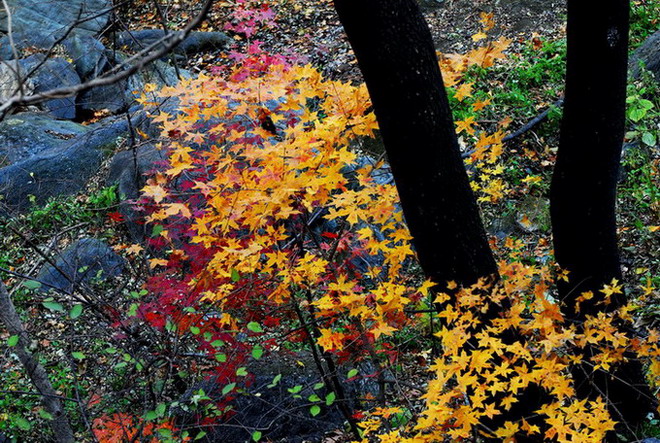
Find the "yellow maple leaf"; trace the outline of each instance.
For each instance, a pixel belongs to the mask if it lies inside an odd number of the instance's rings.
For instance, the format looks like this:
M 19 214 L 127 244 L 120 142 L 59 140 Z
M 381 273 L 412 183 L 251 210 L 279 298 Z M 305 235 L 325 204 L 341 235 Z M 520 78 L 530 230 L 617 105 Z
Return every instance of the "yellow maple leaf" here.
M 462 102 L 465 98 L 473 96 L 472 95 L 472 89 L 474 82 L 469 82 L 471 83 L 465 83 L 460 86 L 456 89 L 454 97 L 459 101 Z

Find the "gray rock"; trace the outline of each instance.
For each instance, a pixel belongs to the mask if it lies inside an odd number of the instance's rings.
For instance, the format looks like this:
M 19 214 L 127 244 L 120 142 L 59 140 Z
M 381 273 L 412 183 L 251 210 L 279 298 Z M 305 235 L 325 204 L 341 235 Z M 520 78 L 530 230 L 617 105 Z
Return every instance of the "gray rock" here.
M 11 46 L 11 40 L 13 39 L 14 46 L 20 58 L 24 50 L 28 48 L 39 48 L 43 49 L 52 47 L 55 43 L 56 39 L 54 34 L 47 34 L 31 31 L 14 31 L 12 34 L 12 39 L 10 39 L 8 35 L 5 35 L 0 38 L 0 60 L 11 60 L 16 58 L 13 48 Z
M 230 402 L 235 413 L 227 422 L 203 428 L 207 433 L 200 442 L 210 442 L 243 443 L 251 440 L 252 430 L 261 429 L 263 441 L 285 441 L 289 443 L 317 442 L 322 441 L 325 433 L 338 429 L 343 429 L 344 418 L 335 405 L 328 407 L 321 403 L 321 412 L 313 418 L 309 411 L 310 404 L 308 397 L 315 394 L 324 399 L 327 393 L 325 387 L 314 391 L 313 386 L 320 381 L 320 376 L 315 372 L 313 360 L 304 368 L 298 367 L 293 360 L 284 360 L 279 356 L 270 354 L 267 363 L 264 358 L 247 370 L 256 376 L 250 385 L 243 385 L 239 391 L 231 394 L 234 399 Z M 219 400 L 223 398 L 222 390 L 225 384 L 220 381 L 213 378 L 195 384 L 178 400 L 180 406 L 172 411 L 178 426 L 191 430 L 191 435 L 197 435 L 195 427 L 197 423 L 191 398 L 201 389 L 210 399 Z M 294 395 L 288 389 L 302 385 L 300 392 Z M 272 387 L 273 380 L 279 373 L 281 380 Z
M 173 51 L 177 54 L 188 55 L 204 51 L 209 51 L 226 48 L 232 41 L 227 35 L 221 32 L 191 32 Z M 155 43 L 164 37 L 165 33 L 162 29 L 145 29 L 136 31 L 126 31 L 119 34 L 116 43 L 119 48 L 125 47 L 131 51 L 136 52 L 141 50 Z
M 645 42 L 634 52 L 630 59 L 629 66 L 632 78 L 638 78 L 641 72 L 640 66 L 640 62 L 650 71 L 654 74 L 656 79 L 660 84 L 660 29 L 647 38 Z
M 18 78 L 24 78 L 22 64 L 14 60 L 0 62 L 0 103 L 3 103 L 16 94 L 22 86 L 23 93 L 30 94 L 34 92 L 34 85 L 31 79 L 25 79 L 21 85 Z
M 55 39 L 59 38 L 69 32 L 70 35 L 77 34 L 97 35 L 107 24 L 112 6 L 111 0 L 52 0 L 46 1 L 24 0 L 6 0 L 12 15 L 12 32 L 27 34 L 31 33 L 42 38 L 50 36 Z M 8 32 L 7 12 L 3 8 L 0 12 L 0 31 Z
M 56 88 L 76 85 L 80 84 L 81 80 L 73 66 L 65 60 L 60 58 L 52 58 L 44 61 L 43 55 L 39 54 L 21 60 L 21 65 L 24 73 L 30 73 L 33 69 L 37 68 L 33 75 L 29 76 L 34 88 L 34 92 L 38 93 L 52 90 Z M 57 118 L 66 119 L 71 119 L 75 118 L 76 112 L 76 101 L 75 96 L 69 97 L 52 99 L 44 102 L 42 106 Z
M 642 439 L 641 443 L 660 443 L 660 439 L 656 438 L 647 438 L 643 440 Z
M 71 195 L 81 191 L 89 180 L 97 171 L 103 159 L 116 148 L 117 143 L 127 136 L 129 129 L 128 123 L 124 117 L 110 121 L 106 121 L 92 130 L 74 139 L 67 145 L 53 148 L 26 159 L 0 169 L 0 215 L 13 211 L 26 211 L 33 203 L 39 205 L 43 204 L 51 197 L 62 195 Z M 133 125 L 139 128 L 145 116 L 136 116 L 133 120 Z
M 132 241 L 141 243 L 147 236 L 146 226 L 143 220 L 143 215 L 135 209 L 133 201 L 139 198 L 140 191 L 146 182 L 145 174 L 152 170 L 160 162 L 166 160 L 166 153 L 156 148 L 152 145 L 143 145 L 134 150 L 124 151 L 117 154 L 111 159 L 108 176 L 106 182 L 107 186 L 118 185 L 117 189 L 121 202 L 118 210 L 122 215 Z
M 83 81 L 96 77 L 105 71 L 109 66 L 109 61 L 106 55 L 106 48 L 101 42 L 90 36 L 86 35 L 75 35 L 64 40 L 62 44 L 73 61 L 78 74 Z
M 0 122 L 0 167 L 21 161 L 45 151 L 69 144 L 71 139 L 79 136 L 89 131 L 88 127 L 73 122 L 56 120 L 44 114 L 28 113 L 22 113 L 9 116 Z
M 105 242 L 92 238 L 85 238 L 77 241 L 69 246 L 55 261 L 55 266 L 47 265 L 41 270 L 37 278 L 42 284 L 41 289 L 46 291 L 52 289 L 67 293 L 71 293 L 77 285 L 106 281 L 111 278 L 120 276 L 125 265 L 124 259 L 117 255 Z
M 128 78 L 111 85 L 94 88 L 84 92 L 78 97 L 78 104 L 81 109 L 87 111 L 95 111 L 106 109 L 113 113 L 129 108 L 135 99 L 144 89 L 144 85 L 148 83 L 154 83 L 160 86 L 172 86 L 178 83 L 175 68 L 161 61 L 155 61 L 139 72 Z M 106 56 L 112 66 L 120 63 L 128 57 L 119 51 L 106 51 Z M 188 71 L 182 70 L 182 74 L 186 79 L 191 75 Z

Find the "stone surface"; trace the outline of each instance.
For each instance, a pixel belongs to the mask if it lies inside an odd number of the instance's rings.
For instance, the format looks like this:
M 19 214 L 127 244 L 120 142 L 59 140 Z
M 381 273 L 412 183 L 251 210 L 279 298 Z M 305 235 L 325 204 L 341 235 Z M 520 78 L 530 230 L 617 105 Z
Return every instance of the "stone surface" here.
M 61 195 L 71 195 L 81 191 L 89 179 L 96 173 L 103 159 L 116 148 L 117 144 L 126 137 L 129 131 L 128 123 L 124 117 L 109 121 L 104 121 L 90 131 L 72 140 L 69 144 L 49 149 L 26 159 L 0 169 L 0 215 L 15 211 L 25 211 L 35 204 L 40 205 L 45 203 L 49 198 Z M 133 120 L 134 127 L 139 127 L 145 116 L 135 116 Z
M 43 59 L 43 55 L 39 54 L 21 60 L 21 66 L 24 74 L 32 71 L 36 68 L 35 73 L 29 77 L 34 87 L 35 93 L 45 92 L 56 88 L 77 85 L 81 81 L 74 67 L 64 59 L 58 58 Z M 41 106 L 47 110 L 54 116 L 61 119 L 73 119 L 76 115 L 76 99 L 74 95 L 73 97 L 58 98 L 45 101 Z
M 644 64 L 647 69 L 653 73 L 657 81 L 660 83 L 660 29 L 646 39 L 644 43 L 634 52 L 630 59 L 629 65 L 632 77 L 635 78 L 639 77 L 640 73 L 640 61 Z
M 0 124 L 0 166 L 4 166 L 21 161 L 45 151 L 69 144 L 71 139 L 82 135 L 89 131 L 88 127 L 73 122 L 53 119 L 45 114 L 33 113 L 21 113 L 6 117 Z
M 14 60 L 0 62 L 0 103 L 3 103 L 12 96 L 19 90 L 20 84 L 18 80 L 19 76 L 23 77 L 22 64 Z M 28 79 L 22 83 L 23 93 L 28 94 L 32 93 L 34 90 L 34 85 L 31 79 Z
M 78 97 L 78 104 L 81 109 L 87 111 L 95 111 L 106 109 L 113 113 L 129 108 L 133 102 L 136 95 L 140 94 L 144 89 L 144 85 L 148 83 L 154 83 L 160 86 L 174 86 L 178 81 L 175 68 L 168 64 L 161 61 L 155 61 L 141 71 L 126 79 L 111 85 L 94 88 L 84 92 Z M 128 57 L 119 51 L 106 51 L 106 56 L 112 66 L 120 63 Z M 182 76 L 188 78 L 191 74 L 182 69 Z
M 208 433 L 200 442 L 210 442 L 241 443 L 250 441 L 252 430 L 261 429 L 263 441 L 284 441 L 288 443 L 317 442 L 322 441 L 325 433 L 338 429 L 343 429 L 344 418 L 334 405 L 329 408 L 322 404 L 321 412 L 315 418 L 310 415 L 308 397 L 315 393 L 324 399 L 327 392 L 324 387 L 316 391 L 311 388 L 321 380 L 316 371 L 313 361 L 300 356 L 295 358 L 308 360 L 304 368 L 297 365 L 294 360 L 285 360 L 280 356 L 272 354 L 262 358 L 254 367 L 248 367 L 248 372 L 255 375 L 253 383 L 248 386 L 241 386 L 243 390 L 235 394 L 235 399 L 231 403 L 237 413 L 224 423 L 204 428 Z M 209 379 L 192 386 L 179 400 L 180 404 L 187 406 L 192 404 L 190 398 L 201 389 L 212 399 L 221 399 L 223 384 L 214 379 Z M 194 414 L 179 409 L 172 411 L 178 425 L 191 430 L 191 435 L 196 435 Z M 304 386 L 298 394 L 301 398 L 296 398 L 287 390 L 298 385 Z M 275 386 L 269 387 L 274 377 L 281 373 L 281 379 Z
M 174 50 L 175 53 L 188 55 L 203 51 L 222 49 L 226 48 L 232 40 L 225 34 L 221 32 L 191 32 Z M 139 51 L 155 43 L 164 37 L 165 33 L 162 29 L 146 29 L 134 31 L 126 31 L 119 34 L 116 41 L 118 49 L 124 47 L 134 52 Z
M 143 215 L 134 208 L 133 201 L 139 198 L 140 191 L 146 182 L 145 174 L 154 169 L 156 165 L 166 159 L 165 152 L 158 149 L 151 145 L 143 145 L 134 150 L 123 151 L 117 154 L 112 158 L 106 183 L 108 186 L 117 185 L 117 189 L 121 202 L 119 208 L 132 241 L 141 243 L 147 236 L 146 225 L 142 219 Z
M 67 33 L 71 34 L 82 34 L 93 35 L 97 34 L 107 25 L 112 4 L 112 0 L 45 0 L 41 1 L 29 0 L 6 0 L 12 15 L 12 29 L 14 33 L 32 34 L 36 37 L 52 36 L 55 40 Z M 0 32 L 8 32 L 7 12 L 2 8 L 0 12 Z
M 67 293 L 71 293 L 79 284 L 86 284 L 105 281 L 110 278 L 117 277 L 121 274 L 125 264 L 124 259 L 119 256 L 103 241 L 92 238 L 83 238 L 72 244 L 62 252 L 55 262 L 55 266 L 47 265 L 41 270 L 37 278 L 42 284 L 41 290 L 47 291 L 53 289 Z
M 73 61 L 77 73 L 83 81 L 96 77 L 109 67 L 109 61 L 106 55 L 106 48 L 101 42 L 90 36 L 86 35 L 75 35 L 64 40 L 62 44 L 70 57 Z

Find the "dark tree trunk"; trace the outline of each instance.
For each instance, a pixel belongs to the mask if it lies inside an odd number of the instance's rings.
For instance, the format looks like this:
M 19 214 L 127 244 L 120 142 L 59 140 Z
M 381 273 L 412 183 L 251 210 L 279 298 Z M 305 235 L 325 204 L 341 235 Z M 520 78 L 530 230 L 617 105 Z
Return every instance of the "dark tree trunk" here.
M 460 154 L 452 118 L 431 34 L 415 0 L 335 0 L 334 4 L 355 53 L 371 97 L 401 200 L 404 214 L 422 267 L 427 275 L 440 285 L 451 280 L 468 286 L 483 277 L 497 274 L 497 267 L 488 244 L 477 207 Z
M 625 301 L 622 295 L 614 296 L 609 307 L 584 302 L 578 313 L 576 306 L 577 299 L 584 291 L 592 291 L 602 301 L 599 290 L 614 278 L 621 279 L 617 242 L 615 206 L 617 179 L 624 131 L 629 21 L 629 0 L 568 0 L 568 46 L 566 92 L 559 150 L 551 187 L 551 212 L 556 260 L 562 268 L 569 271 L 568 282 L 559 282 L 559 295 L 564 304 L 563 311 L 568 321 L 579 321 L 602 310 L 612 310 L 622 305 Z M 582 397 L 607 396 L 612 403 L 610 409 L 615 419 L 623 419 L 630 424 L 638 423 L 651 408 L 650 392 L 645 382 L 641 366 L 635 362 L 624 365 L 612 376 L 602 373 L 594 373 L 587 367 L 579 367 L 573 372 L 578 393 Z

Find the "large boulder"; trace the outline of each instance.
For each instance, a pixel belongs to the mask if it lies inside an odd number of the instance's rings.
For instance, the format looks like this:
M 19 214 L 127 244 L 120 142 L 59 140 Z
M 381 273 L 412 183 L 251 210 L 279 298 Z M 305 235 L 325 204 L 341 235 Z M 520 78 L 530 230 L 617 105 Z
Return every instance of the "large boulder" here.
M 52 58 L 44 60 L 44 56 L 40 54 L 36 54 L 20 61 L 23 74 L 34 72 L 30 77 L 35 93 L 40 93 L 62 87 L 73 86 L 80 84 L 81 80 L 74 67 L 68 62 L 61 58 Z M 56 98 L 45 101 L 41 106 L 50 112 L 54 117 L 62 119 L 73 119 L 76 115 L 76 99 L 74 95 L 73 97 Z
M 49 198 L 61 195 L 71 195 L 81 191 L 93 175 L 97 173 L 102 160 L 116 148 L 119 143 L 129 135 L 129 124 L 125 117 L 103 122 L 88 132 L 71 140 L 69 144 L 46 150 L 38 154 L 0 169 L 0 215 L 14 211 L 25 211 L 35 204 L 40 205 L 45 203 Z M 140 127 L 145 117 L 139 115 L 133 118 L 132 124 L 136 127 Z
M 19 61 L 11 60 L 0 62 L 0 103 L 4 103 L 22 88 L 24 94 L 30 94 L 34 92 L 34 85 L 31 79 L 23 79 L 23 82 L 19 82 L 19 78 L 23 78 L 22 64 Z
M 61 147 L 70 143 L 71 139 L 82 135 L 89 131 L 88 127 L 69 121 L 55 120 L 45 114 L 31 113 L 21 113 L 6 117 L 0 124 L 0 167 L 15 163 L 49 150 Z
M 205 51 L 211 51 L 226 48 L 233 40 L 222 32 L 192 32 L 172 51 L 176 54 L 188 55 Z M 118 48 L 125 48 L 133 52 L 139 51 L 159 41 L 165 36 L 165 32 L 161 29 L 145 29 L 143 30 L 119 32 L 116 42 Z
M 12 20 L 12 32 L 19 37 L 18 43 L 23 45 L 23 41 L 29 46 L 48 48 L 55 40 L 67 35 L 96 35 L 107 25 L 112 7 L 112 0 L 50 0 L 46 1 L 24 0 L 7 0 Z M 0 32 L 8 32 L 7 12 L 2 8 L 0 12 Z
M 61 253 L 53 265 L 49 264 L 42 269 L 36 279 L 42 283 L 41 290 L 47 291 L 52 289 L 69 294 L 81 284 L 99 283 L 109 279 L 120 276 L 125 265 L 124 259 L 119 256 L 103 241 L 92 238 L 83 238 L 72 244 Z
M 644 65 L 647 69 L 653 73 L 657 81 L 660 83 L 660 29 L 646 39 L 644 43 L 634 52 L 630 59 L 629 65 L 632 78 L 638 78 L 641 72 L 640 63 Z
M 83 81 L 96 77 L 105 71 L 109 66 L 109 61 L 106 53 L 107 49 L 100 41 L 90 36 L 84 35 L 75 35 L 69 38 L 65 39 L 62 43 L 67 53 L 73 61 L 76 70 L 78 74 Z
M 166 86 L 174 86 L 179 81 L 174 67 L 158 60 L 147 66 L 142 70 L 126 79 L 109 85 L 93 88 L 80 94 L 77 105 L 84 111 L 95 111 L 106 109 L 113 113 L 129 108 L 134 101 L 135 97 L 143 91 L 146 83 L 156 83 L 159 87 Z M 113 66 L 121 63 L 128 58 L 126 54 L 116 51 L 106 51 L 105 55 L 109 61 L 109 66 Z M 181 73 L 184 78 L 189 78 L 190 72 L 181 69 Z

